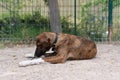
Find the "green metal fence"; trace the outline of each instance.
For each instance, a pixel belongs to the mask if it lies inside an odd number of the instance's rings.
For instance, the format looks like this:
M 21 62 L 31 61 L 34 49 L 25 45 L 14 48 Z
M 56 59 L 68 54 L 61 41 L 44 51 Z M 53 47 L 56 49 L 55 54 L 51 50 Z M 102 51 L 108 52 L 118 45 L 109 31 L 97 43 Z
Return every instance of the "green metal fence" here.
M 60 18 L 62 30 L 64 33 L 75 34 L 84 37 L 90 38 L 95 41 L 100 42 L 105 42 L 111 39 L 112 41 L 116 41 L 120 42 L 120 0 L 58 0 L 59 7 L 60 13 Z M 22 41 L 23 42 L 28 42 L 33 40 L 35 36 L 42 32 L 46 31 L 50 31 L 50 23 L 48 6 L 46 2 L 44 2 L 48 0 L 0 0 L 0 42 L 4 42 L 9 41 L 18 43 Z

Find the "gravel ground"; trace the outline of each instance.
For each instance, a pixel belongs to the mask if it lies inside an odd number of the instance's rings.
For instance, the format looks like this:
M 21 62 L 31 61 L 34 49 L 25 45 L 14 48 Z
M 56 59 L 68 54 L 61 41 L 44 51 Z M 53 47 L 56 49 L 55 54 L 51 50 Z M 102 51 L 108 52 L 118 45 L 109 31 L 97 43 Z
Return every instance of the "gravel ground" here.
M 98 53 L 96 57 L 96 58 L 89 60 L 83 60 L 67 61 L 66 63 L 62 64 L 54 64 L 42 63 L 42 64 L 25 67 L 19 67 L 18 64 L 21 60 L 22 61 L 27 59 L 23 56 L 26 54 L 33 54 L 35 49 L 35 46 L 29 47 L 25 46 L 9 48 L 0 49 L 0 80 L 120 80 L 120 45 L 104 44 L 97 44 L 98 49 Z

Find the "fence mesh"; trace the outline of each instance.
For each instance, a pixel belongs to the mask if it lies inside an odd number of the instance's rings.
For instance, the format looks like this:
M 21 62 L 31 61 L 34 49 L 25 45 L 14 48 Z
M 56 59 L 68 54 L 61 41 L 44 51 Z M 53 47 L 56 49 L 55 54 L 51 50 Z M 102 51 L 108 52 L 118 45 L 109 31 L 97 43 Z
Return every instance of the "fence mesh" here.
M 42 32 L 46 31 L 50 31 L 50 27 L 49 10 L 47 0 L 0 0 L 0 42 L 4 42 L 8 41 L 13 42 L 29 42 L 33 40 L 35 36 Z M 108 4 L 109 0 L 58 0 L 59 7 L 60 13 L 60 18 L 62 30 L 64 33 L 75 34 L 84 37 L 90 38 L 95 41 L 100 42 L 108 41 Z M 113 38 L 112 36 L 113 41 L 120 41 L 120 0 L 113 0 Z

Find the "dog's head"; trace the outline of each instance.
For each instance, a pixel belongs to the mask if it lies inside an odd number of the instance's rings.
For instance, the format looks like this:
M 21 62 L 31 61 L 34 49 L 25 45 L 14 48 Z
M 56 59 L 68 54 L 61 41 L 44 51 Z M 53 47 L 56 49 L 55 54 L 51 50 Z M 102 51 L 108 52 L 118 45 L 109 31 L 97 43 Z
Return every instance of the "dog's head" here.
M 40 56 L 45 55 L 45 52 L 50 49 L 51 45 L 50 47 L 50 39 L 48 38 L 47 37 L 45 33 L 43 33 L 39 35 L 36 37 L 36 48 L 35 52 L 34 57 L 42 57 Z

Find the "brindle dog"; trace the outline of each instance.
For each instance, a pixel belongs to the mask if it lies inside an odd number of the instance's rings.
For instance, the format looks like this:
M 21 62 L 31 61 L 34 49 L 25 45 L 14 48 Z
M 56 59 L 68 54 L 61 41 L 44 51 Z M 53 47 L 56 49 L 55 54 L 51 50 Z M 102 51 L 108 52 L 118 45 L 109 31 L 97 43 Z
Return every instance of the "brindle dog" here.
M 44 53 L 49 50 L 52 47 L 54 47 L 55 51 L 56 54 L 48 56 L 46 56 L 42 59 L 46 62 L 53 63 L 63 63 L 67 60 L 75 60 L 90 59 L 95 57 L 97 52 L 97 48 L 95 42 L 92 41 L 78 36 L 67 34 L 61 33 L 60 32 L 57 37 L 56 35 L 56 33 L 52 32 L 43 32 L 43 33 L 37 36 L 36 39 L 36 47 L 37 47 L 34 55 L 35 57 L 39 57 L 46 54 Z M 57 38 L 58 36 L 57 40 L 56 40 L 56 36 Z M 55 43 L 55 39 L 56 41 Z

